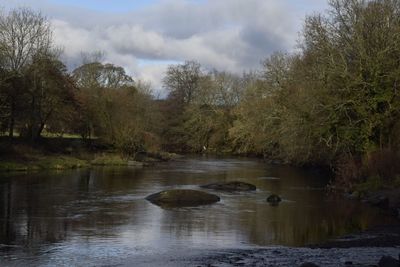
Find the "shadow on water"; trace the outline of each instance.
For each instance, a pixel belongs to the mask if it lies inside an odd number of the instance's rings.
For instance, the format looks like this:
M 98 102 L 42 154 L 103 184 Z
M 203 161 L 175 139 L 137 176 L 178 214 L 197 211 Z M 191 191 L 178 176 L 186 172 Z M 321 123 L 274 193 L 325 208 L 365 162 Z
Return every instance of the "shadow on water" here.
M 114 260 L 129 255 L 143 255 L 168 252 L 179 254 L 190 248 L 201 249 L 233 248 L 245 246 L 263 246 L 274 245 L 297 246 L 321 242 L 330 238 L 381 223 L 392 223 L 391 218 L 386 217 L 376 210 L 355 202 L 331 199 L 326 196 L 324 189 L 328 179 L 316 173 L 286 166 L 267 165 L 256 160 L 242 159 L 206 158 L 202 157 L 171 162 L 144 169 L 126 168 L 99 168 L 58 172 L 45 172 L 0 177 L 0 263 L 37 263 L 45 265 L 50 262 L 63 262 L 67 265 L 77 263 L 68 259 L 73 259 L 79 262 L 90 256 L 91 260 L 102 262 L 105 258 Z M 165 210 L 146 201 L 144 197 L 157 192 L 173 188 L 190 189 L 199 189 L 199 185 L 215 182 L 224 182 L 234 180 L 250 183 L 258 186 L 255 192 L 237 193 L 206 191 L 221 196 L 221 201 L 212 205 L 189 208 L 173 208 Z M 271 206 L 265 199 L 272 193 L 282 196 L 282 200 L 278 206 Z

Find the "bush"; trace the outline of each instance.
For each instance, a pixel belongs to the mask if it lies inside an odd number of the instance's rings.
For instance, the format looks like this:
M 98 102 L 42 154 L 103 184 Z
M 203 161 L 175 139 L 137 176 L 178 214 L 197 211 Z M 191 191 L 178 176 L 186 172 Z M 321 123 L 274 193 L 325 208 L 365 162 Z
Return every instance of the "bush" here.
M 356 191 L 363 192 L 375 191 L 383 188 L 384 186 L 384 182 L 382 178 L 378 176 L 371 176 L 367 178 L 365 182 L 359 184 L 355 187 Z
M 364 177 L 380 177 L 383 181 L 383 182 L 387 184 L 392 183 L 395 179 L 400 173 L 400 158 L 399 154 L 395 152 L 388 149 L 384 149 L 386 150 L 377 151 L 370 154 L 364 161 Z
M 118 155 L 104 155 L 96 157 L 93 161 L 92 159 L 91 163 L 92 165 L 105 166 L 126 166 L 128 163 L 128 161 L 122 158 Z
M 362 164 L 361 160 L 355 158 L 355 157 L 348 155 L 344 155 L 340 157 L 336 164 L 336 168 L 335 173 L 336 173 L 335 182 L 335 186 L 345 190 L 352 190 L 356 184 L 359 184 L 362 180 Z
M 119 135 L 117 139 L 116 140 L 116 145 L 117 149 L 121 152 L 124 157 L 131 158 L 135 159 L 137 154 L 142 151 L 144 151 L 144 144 L 143 137 L 141 134 L 134 131 L 128 131 L 123 134 Z

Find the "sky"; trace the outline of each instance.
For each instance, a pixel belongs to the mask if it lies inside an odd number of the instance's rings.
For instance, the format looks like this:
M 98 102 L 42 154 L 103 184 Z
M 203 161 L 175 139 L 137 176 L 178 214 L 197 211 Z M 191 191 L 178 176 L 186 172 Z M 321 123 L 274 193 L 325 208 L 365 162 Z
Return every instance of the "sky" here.
M 306 16 L 325 11 L 327 7 L 327 0 L 0 0 L 0 7 L 4 8 L 29 7 L 35 10 L 39 10 L 51 21 L 56 45 L 63 48 L 62 58 L 71 70 L 82 63 L 82 53 L 89 53 L 100 51 L 104 54 L 104 62 L 112 63 L 124 67 L 133 78 L 150 82 L 156 95 L 163 95 L 162 79 L 169 64 L 180 64 L 186 60 L 195 60 L 201 63 L 205 68 L 241 74 L 245 71 L 259 69 L 261 61 L 276 51 L 289 52 L 294 50 Z

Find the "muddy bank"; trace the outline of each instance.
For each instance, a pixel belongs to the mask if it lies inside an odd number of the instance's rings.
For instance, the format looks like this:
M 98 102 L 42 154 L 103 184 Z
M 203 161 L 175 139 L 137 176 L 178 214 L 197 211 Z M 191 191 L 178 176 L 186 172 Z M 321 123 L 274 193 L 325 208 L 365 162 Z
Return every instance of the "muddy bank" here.
M 298 267 L 307 262 L 311 262 L 322 267 L 348 267 L 352 266 L 363 267 L 368 267 L 377 266 L 383 254 L 397 259 L 400 251 L 400 248 L 336 248 L 326 249 L 274 247 L 268 248 L 240 249 L 228 249 L 216 251 L 192 251 L 188 252 L 186 257 L 175 257 L 167 255 L 162 255 L 143 257 L 136 257 L 133 259 L 126 259 L 120 262 L 118 266 L 162 266 L 166 267 L 179 266 L 216 267 L 241 266 L 249 266 L 260 267 L 264 266 L 273 267 Z
M 399 260 L 400 248 L 400 224 L 398 225 L 378 226 L 365 231 L 348 235 L 328 241 L 324 243 L 311 245 L 302 248 L 284 247 L 271 247 L 248 249 L 240 249 L 222 250 L 214 252 L 202 252 L 204 254 L 184 259 L 172 259 L 167 262 L 166 266 L 195 266 L 214 267 L 237 266 L 292 266 L 290 267 L 300 266 L 304 263 L 311 262 L 318 266 L 331 267 L 336 267 L 341 266 L 346 267 L 353 266 L 364 267 L 379 266 L 379 262 L 383 256 L 389 256 Z
M 232 250 L 224 251 L 210 255 L 203 259 L 193 259 L 191 266 L 207 266 L 212 267 L 235 266 L 275 266 L 273 267 L 286 266 L 295 267 L 307 262 L 311 262 L 319 266 L 327 267 L 352 266 L 364 267 L 377 266 L 383 254 L 397 258 L 400 251 L 400 248 L 354 248 L 346 249 L 342 248 L 322 249 L 300 248 L 265 248 L 267 249 L 243 250 Z
M 317 244 L 302 248 L 279 247 L 247 249 L 239 250 L 227 250 L 209 254 L 209 255 L 192 260 L 193 265 L 200 266 L 213 266 L 217 267 L 228 266 L 299 266 L 304 263 L 309 262 L 313 263 L 319 266 L 330 267 L 347 266 L 370 266 L 377 266 L 382 256 L 390 256 L 398 260 L 400 252 L 400 224 L 398 225 L 392 225 L 375 227 L 368 230 L 334 239 L 321 244 Z
M 343 236 L 320 244 L 309 245 L 310 248 L 323 248 L 327 249 L 334 248 L 342 248 L 365 247 L 400 247 L 400 223 L 397 225 L 392 225 L 378 226 L 374 227 L 362 232 L 354 233 L 350 235 Z
M 383 256 L 388 256 L 394 259 L 399 259 L 400 251 L 400 225 L 375 227 L 363 232 L 345 236 L 320 244 L 297 248 L 293 247 L 260 247 L 237 249 L 223 249 L 215 251 L 199 250 L 173 256 L 169 255 L 159 255 L 155 257 L 128 259 L 120 264 L 123 266 L 129 266 L 133 262 L 138 266 L 162 266 L 166 267 L 181 266 L 214 267 L 243 266 L 250 266 L 259 267 L 263 266 L 274 267 L 279 267 L 288 266 L 292 267 L 301 266 L 305 263 L 312 263 L 317 266 L 326 267 L 356 267 L 393 266 L 379 264 Z

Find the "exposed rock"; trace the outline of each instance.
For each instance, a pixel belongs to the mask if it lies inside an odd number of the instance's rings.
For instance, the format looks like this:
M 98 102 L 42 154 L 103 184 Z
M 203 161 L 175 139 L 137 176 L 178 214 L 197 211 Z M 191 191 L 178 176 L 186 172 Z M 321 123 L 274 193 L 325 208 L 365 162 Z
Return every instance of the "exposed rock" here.
M 272 205 L 276 205 L 280 203 L 282 201 L 281 197 L 277 196 L 279 195 L 273 194 L 271 195 L 266 199 L 268 203 L 269 202 Z
M 163 207 L 190 207 L 211 204 L 220 201 L 220 197 L 215 195 L 200 191 L 195 190 L 179 189 L 172 190 L 162 191 L 155 194 L 150 195 L 145 199 L 156 205 Z
M 252 191 L 256 190 L 256 186 L 251 184 L 237 181 L 232 181 L 230 182 L 221 182 L 213 183 L 201 186 L 203 188 L 216 190 L 232 192 L 235 191 Z
M 319 267 L 319 266 L 315 264 L 310 262 L 307 262 L 302 264 L 301 263 L 300 267 Z
M 390 256 L 383 256 L 380 260 L 378 264 L 379 267 L 400 267 L 399 260 L 398 260 Z

